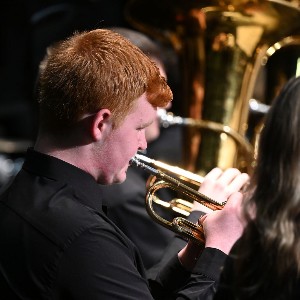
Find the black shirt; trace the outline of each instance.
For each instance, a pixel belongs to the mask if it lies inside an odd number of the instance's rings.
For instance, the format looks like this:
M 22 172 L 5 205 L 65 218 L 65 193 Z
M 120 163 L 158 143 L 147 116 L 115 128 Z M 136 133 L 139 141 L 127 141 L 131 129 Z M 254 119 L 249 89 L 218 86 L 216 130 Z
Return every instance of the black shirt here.
M 204 263 L 200 259 L 192 275 L 181 267 L 176 255 L 154 281 L 148 282 L 140 256 L 134 244 L 107 218 L 102 207 L 99 188 L 93 177 L 72 165 L 53 157 L 42 154 L 30 149 L 22 169 L 10 186 L 1 196 L 0 201 L 0 291 L 1 299 L 148 299 L 152 299 L 151 292 L 158 299 L 167 299 L 163 294 L 174 295 L 174 299 L 195 299 L 204 291 L 211 296 L 225 256 L 222 252 L 215 249 L 206 249 L 203 255 Z M 185 298 L 180 297 L 177 289 L 182 290 Z M 214 256 L 217 258 L 206 260 L 207 255 Z
M 162 256 L 166 247 L 174 236 L 173 232 L 154 221 L 148 214 L 145 207 L 146 181 L 149 176 L 142 170 L 132 167 L 130 167 L 127 172 L 126 180 L 124 183 L 111 185 L 100 186 L 102 193 L 103 200 L 109 207 L 107 213 L 108 217 L 123 231 L 138 248 L 142 258 L 144 266 L 148 269 L 158 262 Z M 163 216 L 163 211 L 159 214 Z

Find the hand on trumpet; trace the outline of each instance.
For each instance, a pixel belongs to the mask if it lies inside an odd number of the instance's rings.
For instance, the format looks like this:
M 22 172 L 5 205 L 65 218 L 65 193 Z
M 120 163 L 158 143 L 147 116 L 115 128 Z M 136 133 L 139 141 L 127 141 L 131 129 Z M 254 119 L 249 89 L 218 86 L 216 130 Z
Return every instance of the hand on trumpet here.
M 247 174 L 243 173 L 236 169 L 232 168 L 228 169 L 224 172 L 217 168 L 208 173 L 199 190 L 202 193 L 214 199 L 219 202 L 227 202 L 222 210 L 212 211 L 208 213 L 199 219 L 199 223 L 203 225 L 205 237 L 205 247 L 217 248 L 227 254 L 228 254 L 232 246 L 241 235 L 244 227 L 244 222 L 241 213 L 241 203 L 244 195 L 239 191 L 248 183 L 249 177 Z M 194 208 L 199 207 L 195 203 Z
M 228 254 L 233 245 L 242 233 L 244 225 L 243 219 L 241 217 L 241 203 L 244 195 L 239 191 L 249 182 L 249 177 L 246 173 L 241 173 L 238 169 L 232 168 L 223 171 L 219 168 L 215 168 L 205 176 L 204 180 L 199 188 L 199 192 L 221 203 L 227 202 L 223 209 L 214 211 L 208 209 L 203 205 L 195 201 L 192 210 L 197 210 L 207 213 L 199 219 L 197 222 L 203 226 L 205 238 L 205 247 L 215 248 L 218 249 L 226 254 Z M 193 269 L 196 262 L 195 258 L 200 256 L 203 249 L 203 247 L 191 240 L 179 253 L 179 258 L 182 264 L 189 270 Z
M 216 202 L 221 203 L 226 202 L 231 194 L 239 191 L 247 184 L 249 180 L 249 176 L 245 173 L 241 173 L 238 169 L 234 168 L 230 168 L 224 171 L 219 168 L 214 168 L 205 176 L 203 181 L 199 189 L 199 192 L 215 200 Z M 192 211 L 201 211 L 207 213 L 211 212 L 211 210 L 198 202 L 194 201 Z
M 239 239 L 242 234 L 245 224 L 241 211 L 241 205 L 243 198 L 243 194 L 239 192 L 234 192 L 229 198 L 225 206 L 222 210 L 212 212 L 205 215 L 199 219 L 199 223 L 203 226 L 204 230 L 205 240 L 205 247 L 215 248 L 220 250 L 226 254 L 228 254 L 235 242 Z

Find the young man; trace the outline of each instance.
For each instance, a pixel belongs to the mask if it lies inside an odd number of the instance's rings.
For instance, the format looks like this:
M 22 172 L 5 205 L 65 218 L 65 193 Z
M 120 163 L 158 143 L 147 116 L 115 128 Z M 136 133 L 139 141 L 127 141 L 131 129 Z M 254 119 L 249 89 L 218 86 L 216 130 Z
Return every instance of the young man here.
M 148 269 L 159 262 L 166 248 L 174 237 L 174 233 L 170 230 L 156 223 L 148 214 L 145 208 L 146 183 L 149 175 L 146 171 L 133 167 L 128 169 L 126 179 L 122 184 L 106 185 L 101 185 L 101 196 L 103 203 L 107 202 L 108 208 L 107 215 L 134 243 L 141 255 L 145 268 Z M 162 76 L 167 78 L 166 60 L 164 50 L 159 44 L 142 33 L 128 28 L 120 27 L 115 27 L 110 29 L 120 34 L 144 52 L 158 67 Z M 145 129 L 145 134 L 148 146 L 146 152 L 151 151 L 153 144 L 160 145 L 159 150 L 170 144 L 173 145 L 167 148 L 173 147 L 174 151 L 168 152 L 170 157 L 174 153 L 178 153 L 181 148 L 181 144 L 176 144 L 181 136 L 178 128 L 168 128 L 168 133 L 171 133 L 171 139 L 166 140 L 160 138 L 161 129 L 159 116 Z M 151 154 L 151 158 L 157 158 L 157 156 Z M 167 195 L 165 198 L 171 193 L 164 190 Z M 179 162 L 181 157 L 176 157 Z M 164 133 L 164 137 L 169 136 Z
M 146 148 L 145 129 L 156 117 L 156 107 L 166 106 L 172 98 L 172 93 L 155 64 L 137 48 L 119 35 L 108 30 L 100 29 L 75 35 L 52 48 L 41 65 L 39 81 L 40 128 L 34 149 L 29 149 L 22 169 L 0 199 L 0 294 L 3 299 L 166 299 L 180 299 L 181 295 L 188 295 L 186 300 L 203 295 L 211 295 L 223 261 L 231 246 L 243 231 L 237 218 L 232 218 L 230 212 L 235 206 L 230 204 L 212 217 L 208 216 L 204 222 L 207 241 L 205 250 L 191 242 L 172 258 L 154 281 L 147 282 L 139 253 L 133 243 L 107 218 L 101 201 L 98 183 L 105 184 L 124 182 L 131 157 L 138 151 Z M 229 197 L 224 186 L 233 185 L 238 191 L 248 178 L 233 169 L 224 173 L 216 169 L 209 175 L 203 191 L 207 190 L 209 195 L 224 199 Z M 221 238 L 216 228 L 223 229 Z M 231 234 L 227 237 L 225 231 L 230 229 Z M 224 222 L 229 224 L 223 228 Z

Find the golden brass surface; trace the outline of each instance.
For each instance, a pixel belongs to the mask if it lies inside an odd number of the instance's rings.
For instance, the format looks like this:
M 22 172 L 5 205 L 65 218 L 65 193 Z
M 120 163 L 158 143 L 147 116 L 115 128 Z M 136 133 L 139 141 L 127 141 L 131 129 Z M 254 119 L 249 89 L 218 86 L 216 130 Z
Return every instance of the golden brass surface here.
M 300 18 L 299 1 L 249 0 L 227 0 L 221 1 L 207 0 L 130 0 L 125 13 L 130 23 L 136 28 L 164 42 L 171 43 L 178 54 L 181 68 L 183 89 L 183 117 L 210 122 L 227 127 L 244 138 L 248 126 L 249 102 L 252 96 L 258 74 L 270 56 L 280 48 L 294 43 L 298 43 L 300 31 Z M 244 151 L 237 142 L 228 133 L 195 128 L 188 125 L 185 129 L 183 150 L 186 169 L 199 174 L 203 175 L 215 167 L 223 169 L 234 167 L 251 172 L 253 164 L 247 159 Z
M 143 155 L 137 154 L 131 160 L 131 165 L 142 168 L 151 174 L 153 179 L 147 186 L 146 197 L 146 208 L 148 213 L 156 222 L 188 239 L 192 239 L 199 243 L 204 243 L 205 239 L 203 229 L 201 225 L 197 225 L 183 218 L 189 215 L 192 207 L 191 202 L 196 201 L 211 210 L 218 210 L 224 207 L 225 203 L 220 203 L 202 194 L 197 191 L 203 181 L 203 177 L 177 167 L 171 166 L 162 162 L 151 159 Z M 155 195 L 157 191 L 164 188 L 167 188 L 175 191 L 186 198 L 188 200 L 178 199 L 167 202 L 160 199 Z M 175 217 L 170 221 L 156 213 L 152 203 L 156 203 L 159 205 L 172 210 L 184 217 Z

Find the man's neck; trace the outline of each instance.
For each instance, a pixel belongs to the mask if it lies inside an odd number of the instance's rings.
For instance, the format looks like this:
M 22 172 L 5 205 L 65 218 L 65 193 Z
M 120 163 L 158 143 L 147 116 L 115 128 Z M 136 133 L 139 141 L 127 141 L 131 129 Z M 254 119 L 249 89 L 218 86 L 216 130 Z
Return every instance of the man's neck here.
M 65 145 L 57 145 L 50 139 L 44 138 L 42 139 L 38 138 L 34 146 L 34 150 L 57 158 L 75 166 L 89 173 L 95 178 L 95 174 L 92 174 L 92 168 L 90 165 L 91 157 L 89 149 L 89 145 L 74 146 L 68 147 Z

